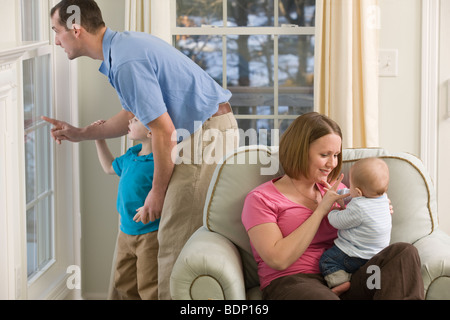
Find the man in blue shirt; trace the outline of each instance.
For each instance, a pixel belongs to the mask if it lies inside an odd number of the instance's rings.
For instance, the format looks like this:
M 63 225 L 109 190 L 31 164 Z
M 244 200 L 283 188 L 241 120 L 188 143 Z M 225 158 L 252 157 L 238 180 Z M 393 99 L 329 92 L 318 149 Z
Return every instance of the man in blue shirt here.
M 52 28 L 55 32 L 55 44 L 64 48 L 70 60 L 83 56 L 103 61 L 100 70 L 107 78 L 118 93 L 123 109 L 100 126 L 75 127 L 65 122 L 44 117 L 42 118 L 54 125 L 51 135 L 59 144 L 64 140 L 75 142 L 118 137 L 126 134 L 128 121 L 135 116 L 151 130 L 153 135 L 152 142 L 155 166 L 153 186 L 146 199 L 144 209 L 149 222 L 161 217 L 158 239 L 160 247 L 159 258 L 159 289 L 160 299 L 170 299 L 169 278 L 174 263 L 185 242 L 202 223 L 203 205 L 211 176 L 217 162 L 201 161 L 205 150 L 213 150 L 215 159 L 221 159 L 220 155 L 238 146 L 237 124 L 228 101 L 232 94 L 221 87 L 205 72 L 192 61 L 174 48 L 161 40 L 148 34 L 128 32 L 115 32 L 106 27 L 99 8 L 94 0 L 63 0 L 51 10 Z M 172 155 L 182 132 L 185 139 L 177 146 L 183 150 L 181 163 L 176 166 Z M 78 6 L 81 17 L 80 24 L 73 23 L 68 28 L 72 18 L 71 5 Z M 187 160 L 185 155 L 191 152 L 191 146 L 194 151 Z M 209 133 L 205 138 L 202 132 Z

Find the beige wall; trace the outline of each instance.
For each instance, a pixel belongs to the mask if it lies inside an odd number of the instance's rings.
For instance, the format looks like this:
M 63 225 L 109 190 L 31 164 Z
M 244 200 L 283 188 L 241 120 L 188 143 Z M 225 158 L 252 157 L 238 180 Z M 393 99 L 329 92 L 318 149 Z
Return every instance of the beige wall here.
M 119 180 L 117 176 L 109 176 L 104 173 L 98 160 L 94 141 L 87 141 L 80 143 L 81 207 L 81 227 L 82 241 L 81 250 L 82 272 L 82 291 L 85 298 L 105 299 L 108 290 L 112 260 L 118 228 L 118 215 L 116 208 L 117 185 Z M 78 58 L 79 68 L 79 120 L 81 126 L 87 125 L 98 119 L 107 119 L 120 111 L 121 107 L 119 100 L 115 91 L 109 83 L 107 78 L 98 71 L 101 62 L 92 60 L 88 58 Z M 97 2 L 102 10 L 105 21 L 110 28 L 116 31 L 124 31 L 124 14 L 125 0 L 98 0 Z M 116 156 L 120 155 L 120 138 L 107 141 L 112 153 Z
M 381 19 L 380 42 L 380 49 L 398 49 L 398 77 L 379 77 L 379 116 L 380 146 L 394 152 L 407 152 L 420 156 L 420 102 L 421 96 L 420 92 L 421 86 L 421 0 L 379 0 Z

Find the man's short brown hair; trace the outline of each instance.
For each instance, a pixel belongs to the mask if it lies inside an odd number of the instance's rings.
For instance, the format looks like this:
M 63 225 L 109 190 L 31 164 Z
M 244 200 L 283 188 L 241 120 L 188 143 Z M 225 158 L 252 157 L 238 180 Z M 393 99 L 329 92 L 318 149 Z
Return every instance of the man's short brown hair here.
M 97 4 L 94 0 L 63 0 L 51 9 L 51 18 L 58 10 L 59 18 L 59 23 L 63 26 L 68 30 L 67 21 L 72 17 L 73 13 L 72 11 L 67 9 L 71 6 L 77 6 L 80 11 L 80 23 L 83 28 L 90 33 L 95 34 L 101 28 L 105 27 L 105 23 L 103 20 L 101 11 Z

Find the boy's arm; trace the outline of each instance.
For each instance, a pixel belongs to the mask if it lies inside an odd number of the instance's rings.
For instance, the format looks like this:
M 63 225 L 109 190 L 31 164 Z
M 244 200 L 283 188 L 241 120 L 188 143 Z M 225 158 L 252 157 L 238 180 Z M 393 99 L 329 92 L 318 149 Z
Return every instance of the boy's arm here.
M 114 160 L 114 158 L 109 149 L 105 140 L 96 140 L 95 142 L 100 163 L 105 173 L 110 174 L 110 175 L 115 174 L 112 164 Z

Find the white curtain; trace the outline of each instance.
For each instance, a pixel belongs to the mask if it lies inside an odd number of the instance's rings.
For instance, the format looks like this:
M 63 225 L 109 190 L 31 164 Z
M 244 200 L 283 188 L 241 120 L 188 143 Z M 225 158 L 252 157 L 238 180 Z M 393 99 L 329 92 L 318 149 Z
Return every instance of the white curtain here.
M 126 0 L 125 5 L 125 30 L 129 31 L 133 31 L 151 33 L 151 0 Z M 128 149 L 130 147 L 134 145 L 133 141 L 132 141 L 125 136 L 122 139 L 122 152 L 125 153 Z
M 315 85 L 315 110 L 328 116 L 334 120 L 340 125 L 343 132 L 343 148 L 370 147 L 377 147 L 379 142 L 378 125 L 378 55 L 379 11 L 378 0 L 317 0 L 316 4 Z
M 151 0 L 126 0 L 125 9 L 125 29 L 129 31 L 134 31 L 150 33 L 151 31 L 151 26 L 150 22 L 151 14 Z

